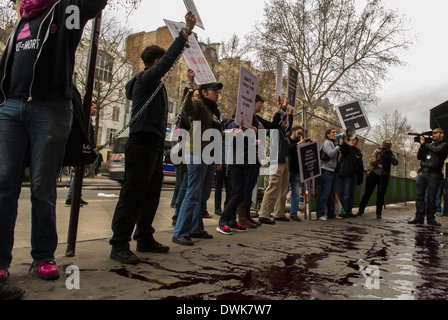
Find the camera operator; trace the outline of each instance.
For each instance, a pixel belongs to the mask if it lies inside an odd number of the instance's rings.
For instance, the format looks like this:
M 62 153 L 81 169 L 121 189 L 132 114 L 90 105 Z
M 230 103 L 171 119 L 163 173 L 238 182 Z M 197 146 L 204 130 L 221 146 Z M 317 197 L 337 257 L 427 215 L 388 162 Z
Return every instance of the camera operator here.
M 425 215 L 426 213 L 427 225 L 440 226 L 440 224 L 435 220 L 436 204 L 436 197 L 440 183 L 443 177 L 442 172 L 443 166 L 448 154 L 448 142 L 446 141 L 444 131 L 439 128 L 433 131 L 433 143 L 428 143 L 423 136 L 419 138 L 421 145 L 416 156 L 420 162 L 419 176 L 416 185 L 416 215 L 414 219 L 408 222 L 410 224 L 423 224 Z M 425 211 L 425 197 L 426 189 L 428 192 L 428 209 Z
M 376 213 L 377 219 L 381 219 L 385 195 L 389 180 L 391 167 L 392 165 L 397 166 L 398 162 L 395 156 L 391 150 L 392 144 L 390 140 L 386 140 L 382 142 L 381 147 L 375 150 L 372 155 L 369 162 L 368 173 L 366 180 L 366 186 L 364 195 L 360 203 L 358 215 L 360 216 L 364 214 L 365 209 L 376 186 L 378 186 L 377 190 L 376 209 Z

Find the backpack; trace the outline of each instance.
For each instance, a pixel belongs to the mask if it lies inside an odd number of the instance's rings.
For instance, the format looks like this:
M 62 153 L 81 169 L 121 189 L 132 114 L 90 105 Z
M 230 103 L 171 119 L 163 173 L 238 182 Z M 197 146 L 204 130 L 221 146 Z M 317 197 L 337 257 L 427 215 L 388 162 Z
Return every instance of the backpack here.
M 323 144 L 320 150 L 320 157 L 321 161 L 328 161 L 332 158 L 323 150 Z
M 85 116 L 81 96 L 78 90 L 74 86 L 73 91 L 73 122 L 66 146 L 63 166 L 82 166 L 91 164 L 95 162 L 97 158 L 97 155 L 85 129 Z

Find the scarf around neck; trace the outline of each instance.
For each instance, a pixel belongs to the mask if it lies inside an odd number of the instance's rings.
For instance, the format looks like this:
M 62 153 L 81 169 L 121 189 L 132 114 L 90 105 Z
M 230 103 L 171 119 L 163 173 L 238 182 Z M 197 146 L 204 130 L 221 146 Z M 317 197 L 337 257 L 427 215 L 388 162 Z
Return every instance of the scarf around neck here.
M 56 0 L 23 0 L 20 6 L 20 14 L 22 19 L 24 20 L 28 20 L 32 19 L 40 14 L 45 10 L 56 2 Z

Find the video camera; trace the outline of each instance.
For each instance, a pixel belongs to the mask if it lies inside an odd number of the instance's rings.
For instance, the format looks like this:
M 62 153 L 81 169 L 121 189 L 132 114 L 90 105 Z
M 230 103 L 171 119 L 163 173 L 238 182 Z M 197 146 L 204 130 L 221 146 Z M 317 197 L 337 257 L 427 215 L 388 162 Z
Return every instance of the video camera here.
M 408 135 L 413 136 L 415 136 L 414 141 L 414 142 L 419 143 L 420 143 L 420 138 L 423 137 L 425 138 L 425 143 L 427 143 L 429 144 L 433 142 L 432 136 L 433 132 L 431 131 L 427 131 L 429 132 L 419 133 L 408 133 Z

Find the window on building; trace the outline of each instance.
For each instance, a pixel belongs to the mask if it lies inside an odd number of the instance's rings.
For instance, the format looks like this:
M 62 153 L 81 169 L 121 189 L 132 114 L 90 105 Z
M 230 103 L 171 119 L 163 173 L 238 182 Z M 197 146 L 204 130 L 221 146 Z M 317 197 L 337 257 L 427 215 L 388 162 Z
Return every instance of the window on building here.
M 112 56 L 102 51 L 101 50 L 98 54 L 97 58 L 96 69 L 96 76 L 97 80 L 103 81 L 109 83 L 113 82 L 112 81 L 113 75 L 113 60 Z
M 117 133 L 117 129 L 108 128 L 107 131 L 107 140 L 111 140 Z
M 112 117 L 112 121 L 119 121 L 120 115 L 120 111 L 119 107 L 115 106 L 113 108 Z

